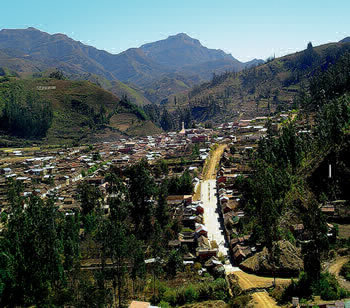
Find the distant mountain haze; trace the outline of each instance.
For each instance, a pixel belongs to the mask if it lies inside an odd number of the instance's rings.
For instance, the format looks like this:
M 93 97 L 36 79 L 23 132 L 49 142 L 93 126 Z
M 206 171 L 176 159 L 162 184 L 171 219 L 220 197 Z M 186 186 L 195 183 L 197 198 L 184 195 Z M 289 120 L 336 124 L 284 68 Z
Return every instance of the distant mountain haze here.
M 253 63 L 243 63 L 221 50 L 209 49 L 201 45 L 199 41 L 181 33 L 153 43 L 149 43 L 137 48 L 132 48 L 118 54 L 112 54 L 74 40 L 63 34 L 49 34 L 31 27 L 26 29 L 4 29 L 0 31 L 0 48 L 4 55 L 0 57 L 0 61 L 3 66 L 6 57 L 19 60 L 16 69 L 25 70 L 32 69 L 30 63 L 37 62 L 34 66 L 38 71 L 50 67 L 56 67 L 69 74 L 77 74 L 90 73 L 99 75 L 110 80 L 119 80 L 124 82 L 133 83 L 141 87 L 152 80 L 156 80 L 167 74 L 176 72 L 193 75 L 198 75 L 199 80 L 207 80 L 213 72 L 221 72 L 227 70 L 239 71 Z M 258 60 L 253 65 L 264 61 Z
M 141 46 L 140 49 L 142 49 L 147 56 L 153 60 L 166 66 L 177 68 L 187 65 L 193 65 L 210 61 L 214 61 L 224 59 L 234 61 L 235 59 L 230 55 L 221 50 L 209 49 L 201 45 L 199 41 L 190 37 L 184 33 L 181 33 L 176 35 L 167 37 L 167 39 L 158 41 L 153 43 L 149 43 Z
M 350 37 L 347 37 L 345 38 L 338 42 L 343 43 L 350 43 Z

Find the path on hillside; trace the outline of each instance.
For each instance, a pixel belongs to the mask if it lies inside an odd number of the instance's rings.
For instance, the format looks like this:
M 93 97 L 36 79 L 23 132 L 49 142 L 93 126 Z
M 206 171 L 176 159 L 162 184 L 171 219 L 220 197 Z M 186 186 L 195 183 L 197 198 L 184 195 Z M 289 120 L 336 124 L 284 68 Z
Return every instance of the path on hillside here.
M 346 280 L 341 276 L 339 274 L 342 267 L 347 261 L 350 261 L 350 256 L 344 256 L 342 257 L 338 257 L 334 262 L 329 265 L 328 270 L 330 273 L 335 275 L 338 281 L 341 286 L 349 291 L 350 291 L 350 282 Z

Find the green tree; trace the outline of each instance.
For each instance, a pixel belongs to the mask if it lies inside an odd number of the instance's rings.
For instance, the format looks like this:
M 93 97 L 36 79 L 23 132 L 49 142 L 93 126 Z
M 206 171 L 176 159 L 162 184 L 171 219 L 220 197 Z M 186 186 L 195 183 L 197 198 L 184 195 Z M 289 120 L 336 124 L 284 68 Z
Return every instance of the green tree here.
M 321 258 L 323 253 L 328 250 L 329 245 L 328 241 L 327 232 L 327 226 L 326 221 L 321 212 L 318 203 L 312 195 L 308 195 L 307 206 L 303 214 L 303 222 L 305 230 L 310 236 L 310 240 L 302 247 L 302 251 L 304 258 L 304 269 L 307 275 L 307 279 L 311 282 L 318 281 L 320 277 L 321 269 Z
M 64 80 L 66 79 L 62 71 L 61 71 L 57 69 L 58 70 L 56 70 L 51 73 L 50 72 L 49 78 L 51 78 L 59 80 Z
M 100 207 L 100 200 L 102 196 L 102 195 L 97 186 L 91 185 L 85 181 L 81 183 L 80 183 L 78 187 L 78 190 L 79 198 L 81 202 L 82 212 L 83 216 L 85 216 L 99 209 Z
M 169 222 L 170 217 L 169 210 L 167 202 L 168 191 L 167 190 L 167 184 L 163 182 L 161 186 L 160 186 L 158 195 L 156 208 L 155 211 L 155 216 L 159 224 L 163 227 L 165 227 Z
M 49 305 L 52 300 L 52 292 L 58 289 L 64 282 L 65 277 L 62 257 L 64 254 L 64 249 L 58 232 L 59 228 L 59 213 L 51 200 L 45 203 L 38 197 L 32 197 L 29 201 L 28 206 L 24 211 L 20 209 L 14 211 L 3 234 L 1 241 L 2 252 L 6 260 L 7 268 L 11 269 L 10 274 L 10 278 L 3 289 L 3 295 L 0 300 L 2 306 L 11 305 Z
M 23 137 L 44 137 L 52 124 L 53 114 L 51 103 L 49 101 L 45 101 L 41 99 L 38 93 L 27 91 L 19 84 L 16 83 L 10 86 L 5 101 L 5 106 L 1 123 L 3 127 L 11 133 Z
M 127 263 L 130 257 L 130 253 L 131 249 L 130 244 L 132 242 L 124 225 L 119 222 L 113 222 L 106 218 L 102 223 L 98 233 L 97 238 L 101 245 L 101 249 L 102 271 L 108 276 L 112 277 L 113 295 L 115 306 L 117 302 L 115 296 L 118 295 L 118 307 L 123 307 L 124 305 L 123 290 L 125 282 L 125 278 L 127 273 Z M 112 262 L 107 269 L 106 265 L 107 258 Z
M 179 250 L 173 250 L 169 253 L 168 258 L 166 265 L 166 273 L 175 278 L 177 271 L 181 269 L 183 265 L 183 259 L 181 254 Z
M 152 218 L 154 210 L 154 198 L 156 195 L 156 185 L 152 176 L 149 170 L 149 166 L 146 160 L 142 160 L 132 166 L 127 170 L 127 174 L 129 178 L 129 183 L 128 188 L 131 204 L 131 217 L 134 223 L 135 229 L 137 234 L 143 239 L 148 239 L 152 231 Z

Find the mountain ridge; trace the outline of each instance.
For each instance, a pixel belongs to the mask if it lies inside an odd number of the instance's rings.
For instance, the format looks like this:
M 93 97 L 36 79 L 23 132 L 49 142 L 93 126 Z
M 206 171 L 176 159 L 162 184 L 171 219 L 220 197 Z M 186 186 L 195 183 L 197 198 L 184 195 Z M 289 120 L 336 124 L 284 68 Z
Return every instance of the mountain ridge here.
M 19 64 L 26 60 L 25 66 L 17 65 L 17 71 L 24 71 L 28 69 L 30 61 L 37 62 L 36 69 L 38 71 L 52 67 L 56 67 L 69 75 L 90 73 L 99 75 L 110 80 L 117 80 L 127 83 L 135 84 L 140 87 L 162 78 L 167 74 L 174 73 L 186 73 L 186 65 L 194 65 L 198 72 L 191 72 L 191 75 L 198 75 L 198 79 L 204 81 L 215 71 L 222 71 L 223 67 L 219 60 L 225 60 L 224 68 L 229 70 L 238 71 L 247 66 L 223 51 L 204 47 L 199 40 L 194 39 L 183 33 L 171 36 L 163 40 L 145 44 L 138 48 L 130 48 L 118 54 L 113 54 L 75 40 L 62 33 L 50 34 L 32 27 L 25 29 L 0 29 L 0 50 L 12 50 L 12 54 L 22 52 L 21 56 L 16 57 Z M 208 61 L 212 63 L 208 67 Z

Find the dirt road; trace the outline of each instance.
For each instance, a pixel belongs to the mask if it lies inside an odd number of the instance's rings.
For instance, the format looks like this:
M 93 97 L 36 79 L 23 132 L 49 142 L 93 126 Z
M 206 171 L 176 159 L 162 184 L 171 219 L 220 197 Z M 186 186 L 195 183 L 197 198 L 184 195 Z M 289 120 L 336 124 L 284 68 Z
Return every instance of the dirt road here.
M 261 277 L 253 275 L 240 271 L 233 274 L 238 278 L 238 282 L 240 286 L 243 290 L 247 290 L 255 288 L 270 287 L 273 281 L 273 278 Z M 266 291 L 256 292 L 252 294 L 254 307 L 261 307 L 266 308 L 275 307 L 279 307 L 273 298 L 272 299 Z M 290 279 L 276 279 L 276 283 L 277 285 L 281 284 L 286 285 L 290 283 Z
M 271 277 L 266 277 L 258 276 L 246 273 L 246 272 L 241 271 L 239 272 L 234 273 L 238 278 L 239 283 L 241 287 L 243 290 L 247 290 L 255 287 L 258 288 L 265 288 L 270 287 L 273 283 L 273 278 Z M 278 278 L 276 278 L 276 285 L 280 285 L 284 286 L 288 285 L 291 281 L 290 279 Z
M 339 273 L 342 267 L 346 262 L 350 260 L 350 256 L 342 256 L 344 257 L 339 257 L 332 263 L 330 265 L 328 269 L 328 270 L 330 273 L 335 275 L 341 286 L 349 291 L 350 291 L 350 282 L 345 280 L 342 276 L 339 275 Z
M 218 164 L 224 151 L 224 149 L 228 146 L 225 144 L 219 144 L 215 150 L 212 150 L 211 154 L 210 155 L 210 159 L 206 162 L 205 171 L 204 169 L 203 179 L 206 180 L 216 179 L 216 167 Z

